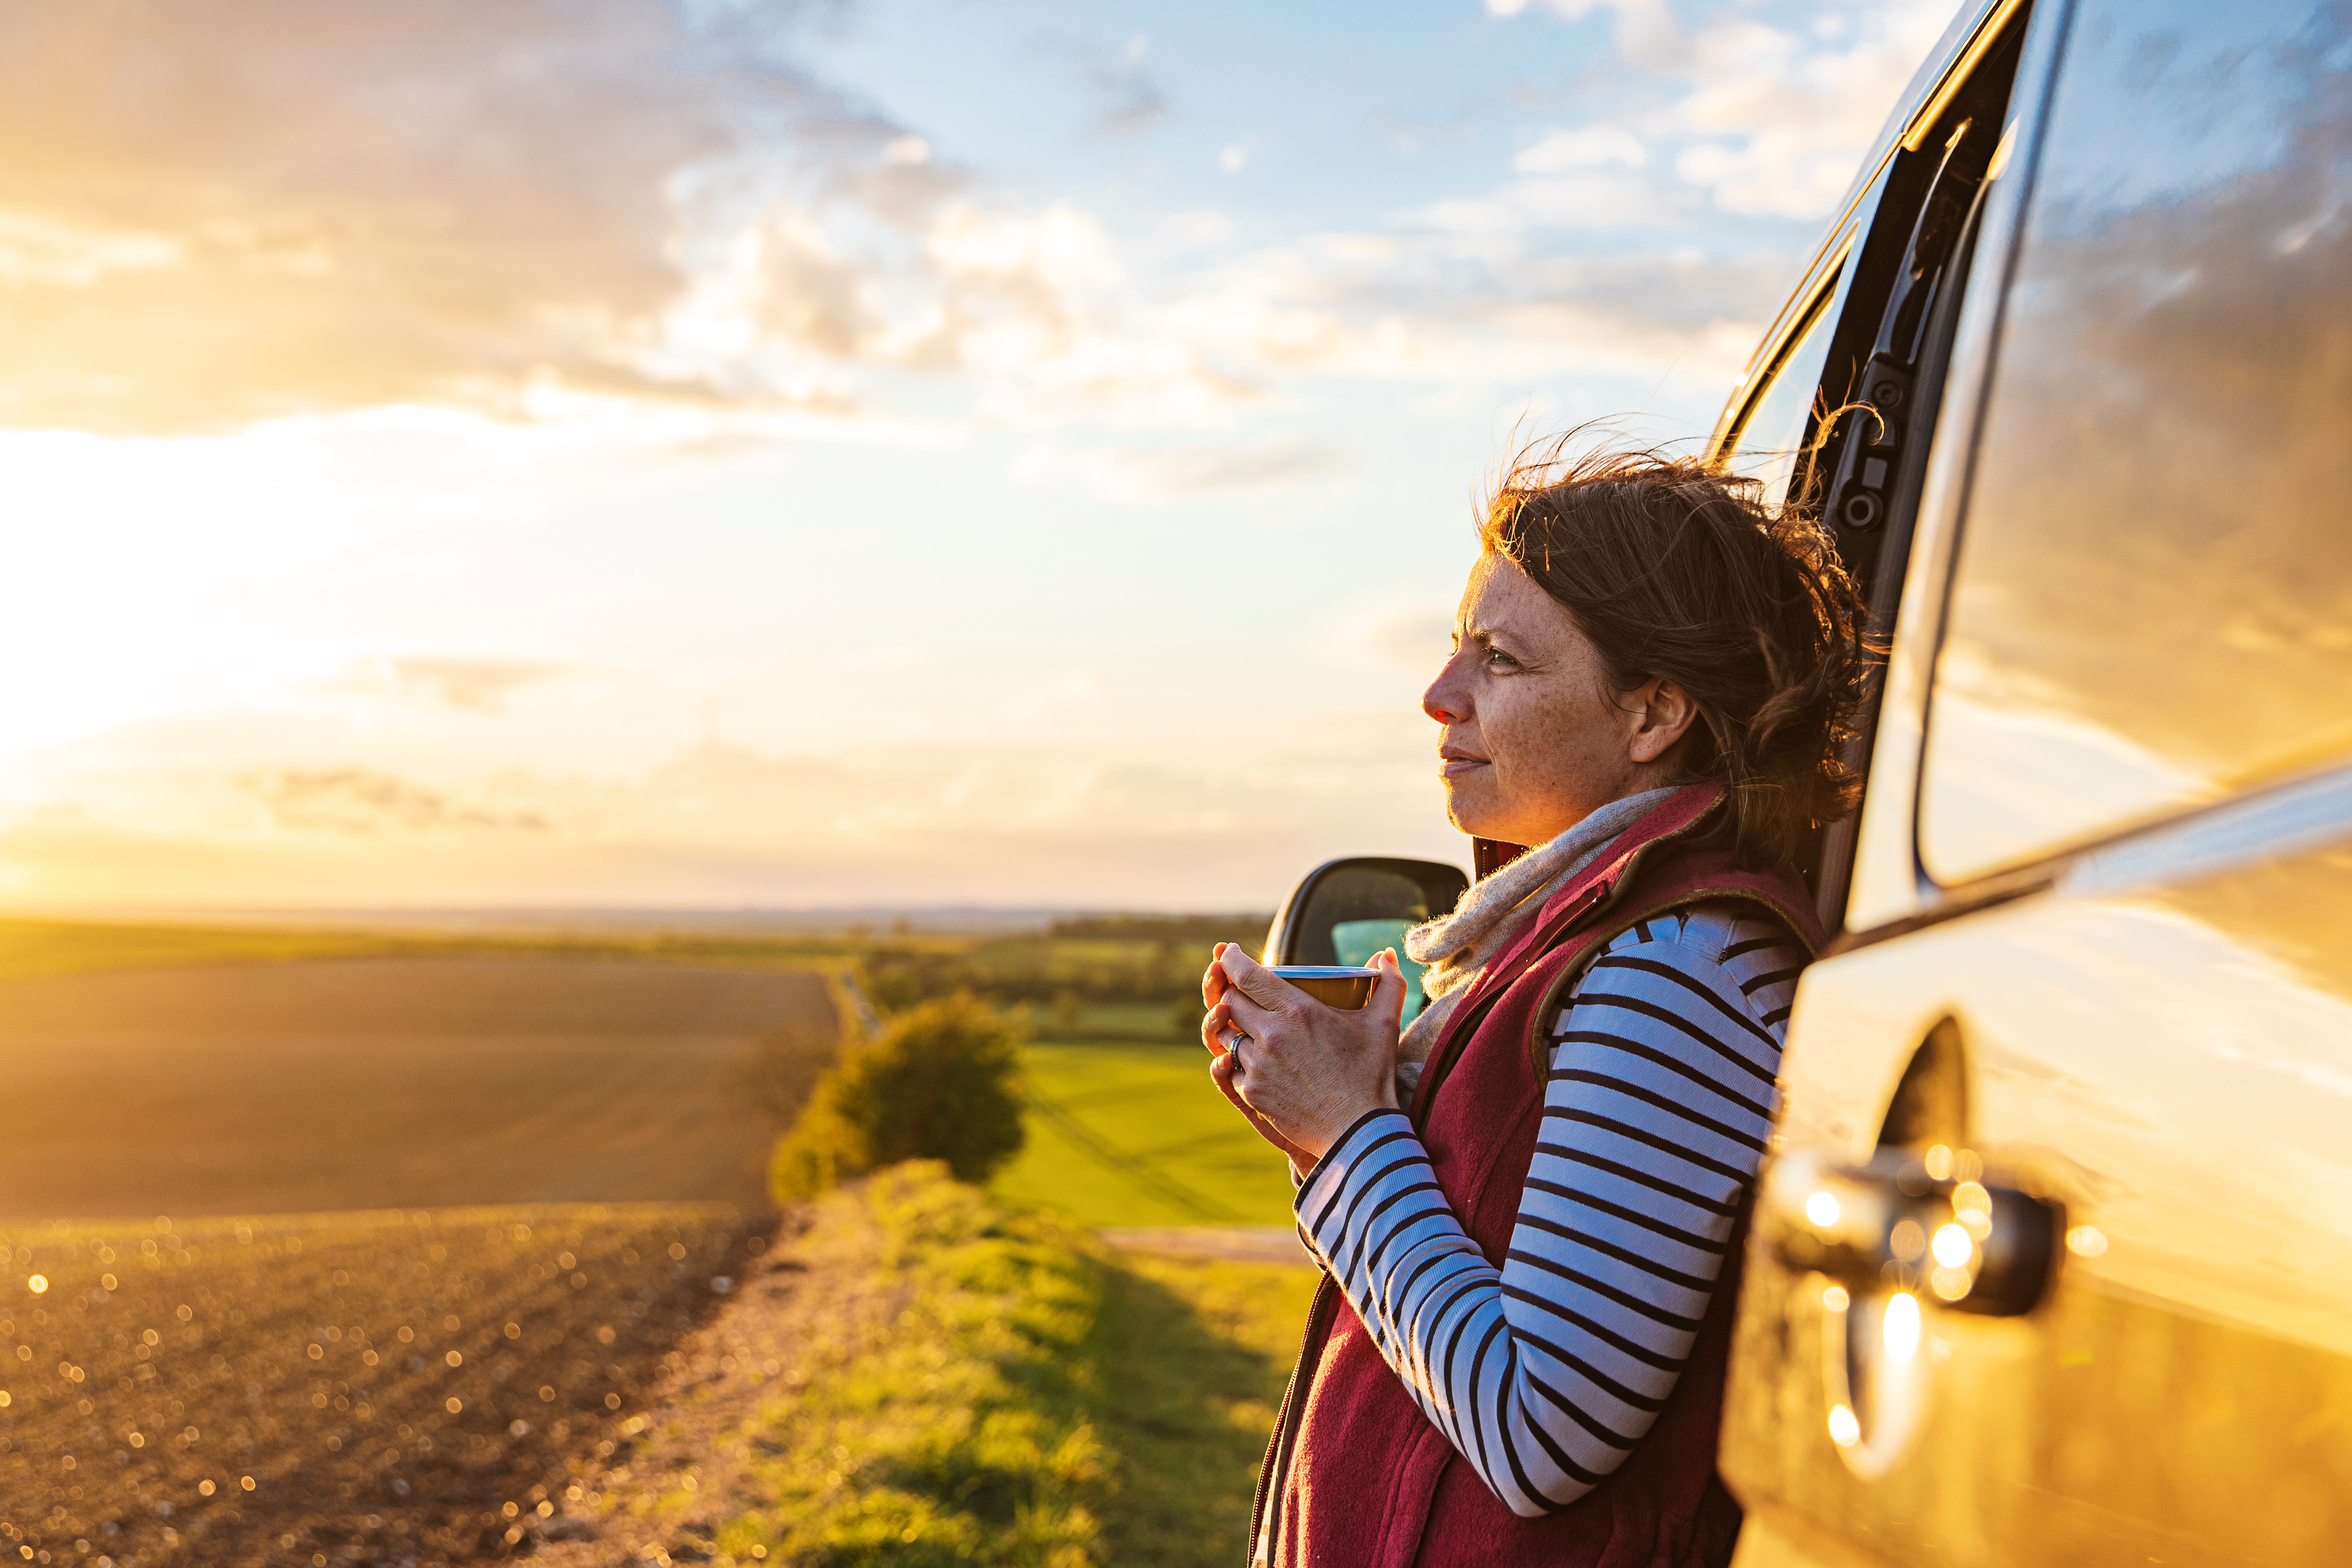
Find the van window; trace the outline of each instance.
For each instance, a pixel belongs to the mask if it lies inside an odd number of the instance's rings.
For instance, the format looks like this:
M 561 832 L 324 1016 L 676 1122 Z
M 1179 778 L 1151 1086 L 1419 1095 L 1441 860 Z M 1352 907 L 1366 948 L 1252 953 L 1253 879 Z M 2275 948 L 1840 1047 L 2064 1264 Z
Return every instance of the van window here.
M 1811 433 L 1810 424 L 1833 332 L 1835 313 L 1828 308 L 1837 293 L 1838 277 L 1833 275 L 1820 286 L 1807 307 L 1807 317 L 1790 336 L 1767 382 L 1752 399 L 1736 432 L 1724 446 L 1724 467 L 1727 471 L 1764 480 L 1764 501 L 1776 507 L 1785 499 L 1802 444 Z
M 2082 0 L 2064 51 L 2008 297 L 1933 693 L 1921 793 L 1919 850 L 1930 876 L 1950 883 L 2352 753 L 2352 77 L 2347 10 L 2326 0 L 2220 6 L 2204 0 Z

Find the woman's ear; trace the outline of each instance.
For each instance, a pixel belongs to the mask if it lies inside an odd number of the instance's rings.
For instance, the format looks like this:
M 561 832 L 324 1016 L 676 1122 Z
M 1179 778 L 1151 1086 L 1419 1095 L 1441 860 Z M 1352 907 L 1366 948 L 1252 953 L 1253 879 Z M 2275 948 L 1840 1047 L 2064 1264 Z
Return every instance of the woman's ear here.
M 1686 692 L 1674 682 L 1655 679 L 1634 692 L 1629 704 L 1636 715 L 1629 740 L 1629 758 L 1637 764 L 1660 762 L 1685 735 L 1696 719 L 1696 706 Z

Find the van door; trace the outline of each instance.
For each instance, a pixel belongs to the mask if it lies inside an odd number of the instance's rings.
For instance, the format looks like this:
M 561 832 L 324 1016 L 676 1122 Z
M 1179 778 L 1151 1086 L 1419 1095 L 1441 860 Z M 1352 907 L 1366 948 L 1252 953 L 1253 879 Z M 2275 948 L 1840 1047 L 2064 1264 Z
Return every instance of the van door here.
M 2080 0 L 2040 8 L 2020 74 L 2020 129 L 1988 211 L 1906 574 L 1843 937 L 1801 981 L 1783 1060 L 1784 1114 L 1742 1295 L 1722 1468 L 1749 1514 L 1739 1564 L 2296 1563 L 2352 1561 L 2352 16 L 2319 0 L 2226 7 L 2179 0 Z

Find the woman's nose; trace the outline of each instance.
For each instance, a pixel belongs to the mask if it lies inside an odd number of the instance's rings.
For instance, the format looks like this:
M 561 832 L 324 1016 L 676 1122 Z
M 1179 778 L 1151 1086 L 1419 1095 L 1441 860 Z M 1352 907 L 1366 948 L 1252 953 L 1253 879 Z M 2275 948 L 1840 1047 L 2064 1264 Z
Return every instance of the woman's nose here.
M 1425 714 L 1437 722 L 1449 725 L 1460 722 L 1466 714 L 1469 706 L 1465 694 L 1457 690 L 1456 671 L 1457 657 L 1449 658 L 1438 676 L 1424 691 L 1422 706 Z

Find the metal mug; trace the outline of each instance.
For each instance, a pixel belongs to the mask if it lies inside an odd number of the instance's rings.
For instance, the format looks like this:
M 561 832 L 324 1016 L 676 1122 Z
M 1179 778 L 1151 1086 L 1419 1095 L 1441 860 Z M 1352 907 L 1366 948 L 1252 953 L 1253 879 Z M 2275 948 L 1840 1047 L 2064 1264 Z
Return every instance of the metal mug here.
M 1322 965 L 1269 965 L 1270 972 L 1324 1004 L 1343 1010 L 1359 1010 L 1370 1001 L 1380 973 L 1370 967 Z

